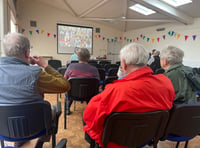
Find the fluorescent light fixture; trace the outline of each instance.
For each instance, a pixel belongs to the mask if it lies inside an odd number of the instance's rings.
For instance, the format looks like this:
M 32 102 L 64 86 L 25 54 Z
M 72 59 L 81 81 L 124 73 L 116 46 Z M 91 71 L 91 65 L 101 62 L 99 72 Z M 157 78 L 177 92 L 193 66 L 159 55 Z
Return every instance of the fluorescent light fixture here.
M 134 5 L 130 7 L 128 7 L 132 10 L 136 11 L 145 15 L 149 15 L 155 13 L 156 13 L 156 12 L 148 8 L 144 7 L 145 6 L 138 4 L 136 4 Z
M 187 4 L 192 2 L 192 0 L 161 0 L 163 1 L 175 7 L 176 7 Z

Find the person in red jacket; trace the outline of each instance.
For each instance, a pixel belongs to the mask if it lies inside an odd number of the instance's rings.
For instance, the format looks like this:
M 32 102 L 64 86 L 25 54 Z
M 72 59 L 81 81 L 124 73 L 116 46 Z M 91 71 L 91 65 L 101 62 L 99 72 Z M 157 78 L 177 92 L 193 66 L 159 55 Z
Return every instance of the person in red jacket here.
M 120 54 L 121 66 L 123 75 L 122 79 L 116 80 L 112 84 L 108 84 L 103 92 L 93 97 L 87 105 L 83 114 L 83 119 L 86 125 L 83 128 L 84 132 L 86 133 L 93 139 L 101 146 L 103 145 L 101 140 L 103 129 L 104 122 L 106 117 L 113 112 L 144 112 L 160 110 L 167 110 L 171 109 L 175 95 L 174 89 L 172 84 L 170 80 L 165 76 L 163 74 L 153 75 L 153 72 L 150 67 L 146 66 L 147 64 L 149 52 L 145 48 L 142 44 L 132 43 L 127 45 L 121 49 Z M 122 148 L 124 147 L 110 142 L 108 145 L 108 148 Z

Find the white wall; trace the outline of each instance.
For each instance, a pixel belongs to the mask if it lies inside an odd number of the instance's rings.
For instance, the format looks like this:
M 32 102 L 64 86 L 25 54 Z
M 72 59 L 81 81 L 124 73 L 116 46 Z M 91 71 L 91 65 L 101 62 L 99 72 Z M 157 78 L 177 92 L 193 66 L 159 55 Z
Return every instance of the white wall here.
M 98 56 L 102 56 L 107 53 L 107 48 L 108 44 L 106 38 L 104 41 L 102 38 L 104 36 L 111 38 L 117 36 L 122 36 L 123 32 L 114 29 L 100 24 L 94 23 L 87 21 L 82 21 L 75 18 L 68 14 L 64 11 L 56 9 L 33 0 L 19 0 L 17 6 L 17 17 L 19 25 L 19 31 L 23 30 L 21 29 L 25 29 L 25 30 L 24 34 L 30 39 L 31 45 L 33 48 L 31 50 L 31 55 L 38 54 L 42 56 L 53 56 L 54 59 L 58 59 L 62 60 L 62 64 L 65 65 L 66 61 L 69 60 L 69 59 L 71 55 L 67 54 L 57 54 L 57 39 L 52 36 L 57 33 L 56 23 L 62 23 L 79 25 L 84 26 L 89 26 L 94 27 L 93 48 L 93 54 L 95 57 Z M 30 20 L 38 21 L 37 22 L 37 27 L 30 27 Z M 95 28 L 100 28 L 101 30 L 100 34 L 102 39 L 98 38 L 98 34 L 95 33 Z M 44 32 L 42 35 L 41 32 L 38 35 L 36 31 L 38 29 L 39 31 L 44 30 Z M 50 37 L 47 37 L 47 32 L 51 34 Z M 33 31 L 32 35 L 30 35 L 29 31 L 33 30 L 31 31 Z
M 172 23 L 158 26 L 150 27 L 143 29 L 134 30 L 127 32 L 124 33 L 124 37 L 128 38 L 129 39 L 135 39 L 135 42 L 140 43 L 146 46 L 149 50 L 150 51 L 155 48 L 156 49 L 161 50 L 164 46 L 169 45 L 173 45 L 177 46 L 183 50 L 185 54 L 184 60 L 184 64 L 192 66 L 196 66 L 200 67 L 200 57 L 199 59 L 200 53 L 200 18 L 196 18 L 194 24 L 190 25 L 186 25 L 178 23 Z M 165 30 L 163 31 L 156 31 L 157 28 L 163 28 L 164 26 Z M 168 35 L 169 30 L 170 32 L 174 32 L 173 36 Z M 193 40 L 192 36 L 196 34 L 196 40 Z M 188 39 L 186 41 L 185 39 L 185 35 L 188 35 Z M 128 43 L 125 39 L 123 43 L 123 44 L 127 44 Z M 178 34 L 180 34 L 180 38 L 176 38 Z M 149 42 L 147 42 L 147 38 L 150 38 Z M 163 35 L 165 35 L 165 40 L 163 39 Z M 161 38 L 160 39 L 158 43 L 157 38 Z M 153 44 L 152 39 L 156 39 L 155 40 Z M 139 40 L 137 42 L 137 38 L 138 36 Z M 144 35 L 146 37 L 143 39 Z M 142 36 L 142 37 L 139 36 L 143 35 Z

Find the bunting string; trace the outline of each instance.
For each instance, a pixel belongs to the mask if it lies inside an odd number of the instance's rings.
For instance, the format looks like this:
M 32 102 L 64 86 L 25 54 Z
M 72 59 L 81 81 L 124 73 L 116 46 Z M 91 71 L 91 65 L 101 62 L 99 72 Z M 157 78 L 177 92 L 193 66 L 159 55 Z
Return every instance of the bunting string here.
M 162 41 L 162 40 L 166 40 L 173 37 L 176 39 L 184 39 L 184 41 L 188 41 L 189 39 L 193 41 L 195 41 L 197 40 L 199 35 L 195 34 L 190 35 L 177 32 L 173 31 L 168 31 L 167 33 L 160 36 L 154 37 L 150 37 L 146 35 L 142 34 L 139 34 L 138 36 L 130 38 L 125 36 L 126 37 L 119 36 L 121 37 L 114 36 L 116 37 L 107 37 L 101 34 L 96 34 L 93 36 L 97 39 L 101 39 L 108 42 L 117 42 L 122 41 L 122 39 L 127 42 L 134 42 L 142 40 L 147 42 L 149 43 L 153 43 L 157 42 L 158 43 Z M 47 37 L 53 37 L 55 39 L 57 38 L 57 34 L 55 33 L 51 33 L 45 30 L 45 29 L 27 30 L 24 28 L 21 29 L 21 33 L 23 33 L 28 32 L 31 36 L 36 34 L 38 35 L 42 34 L 46 34 Z

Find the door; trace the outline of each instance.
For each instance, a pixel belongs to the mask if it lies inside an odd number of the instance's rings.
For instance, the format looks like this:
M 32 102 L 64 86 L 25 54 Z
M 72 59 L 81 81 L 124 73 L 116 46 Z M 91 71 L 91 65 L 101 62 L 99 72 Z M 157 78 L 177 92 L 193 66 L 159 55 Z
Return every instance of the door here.
M 119 57 L 120 49 L 121 51 L 122 42 L 109 42 L 108 45 L 107 55 L 107 59 L 112 61 L 112 62 L 114 65 L 116 61 L 120 61 Z

